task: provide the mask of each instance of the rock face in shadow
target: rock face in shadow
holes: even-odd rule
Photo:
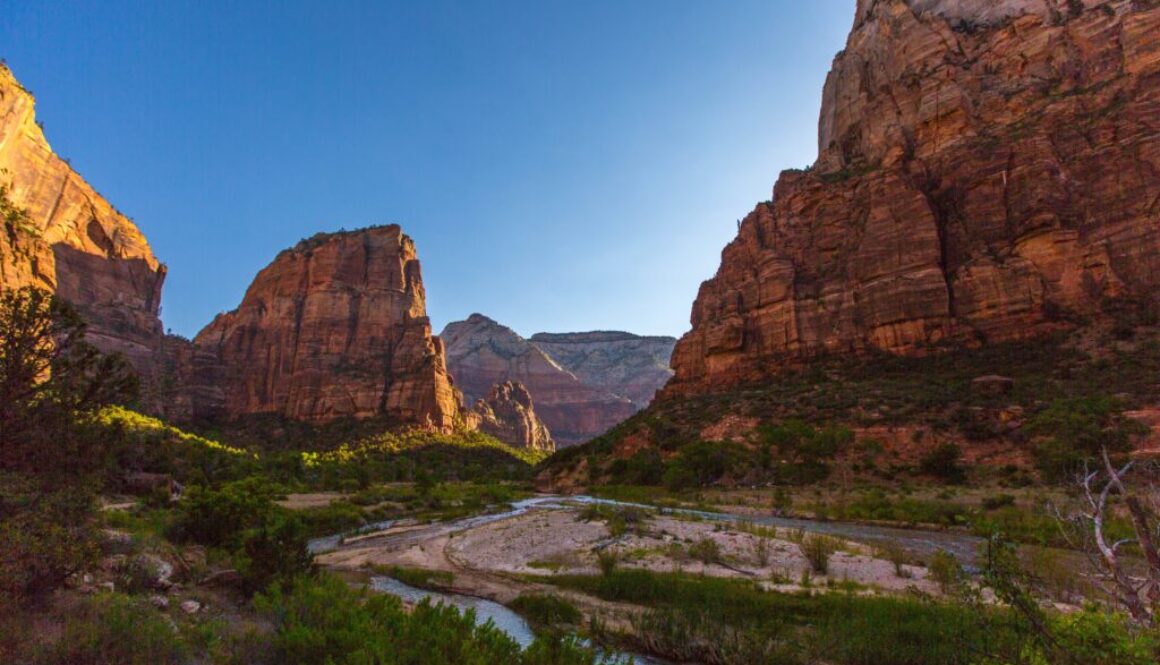
[[[549,452],[555,451],[556,447],[548,428],[537,416],[531,395],[521,383],[511,381],[494,385],[486,397],[477,401],[467,420],[480,431],[514,447]]]
[[[221,363],[219,371],[225,415],[232,418],[256,414],[276,414],[290,419],[322,423],[340,417],[363,418],[382,415],[397,421],[446,429],[454,426],[460,406],[445,367],[442,343],[431,333],[419,263],[413,242],[395,225],[331,234],[320,234],[282,253],[256,276],[237,310],[219,316],[197,335],[193,345],[214,355]]]
[[[535,401],[536,412],[547,425],[557,445],[564,447],[581,443],[601,433],[635,413],[637,409],[629,399],[600,388],[587,385],[534,345],[508,328],[480,314],[474,314],[466,320],[449,324],[440,335],[446,344],[448,369],[468,403],[487,397],[493,385],[514,381],[522,383]]]
[[[35,117],[34,97],[23,88],[6,66],[0,63],[0,185],[9,204],[25,213],[0,222],[0,289],[34,286],[50,290],[72,303],[88,323],[88,340],[104,351],[124,353],[146,380],[153,375],[162,339],[159,305],[166,269],[155,256],[138,227],[95,191],[69,164],[54,153]]]
[[[692,330],[677,345],[672,361],[676,374],[665,395],[712,391],[769,378],[820,354],[923,354],[940,345],[972,345],[1037,336],[1082,319],[1099,321],[1111,307],[1156,307],[1160,273],[1160,5],[1127,0],[1071,2],[1024,0],[860,0],[847,48],[836,57],[823,93],[818,160],[811,170],[783,172],[769,202],[761,203],[742,223],[737,238],[725,248],[717,275],[702,285],[691,314]]]

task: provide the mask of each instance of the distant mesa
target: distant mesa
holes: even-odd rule
[[[474,313],[467,320],[448,324],[440,335],[446,345],[448,369],[468,402],[484,398],[493,385],[513,380],[523,384],[535,401],[537,414],[544,420],[558,445],[564,447],[584,442],[602,433],[646,406],[656,392],[672,375],[667,363],[676,339],[660,337],[642,337],[622,332],[603,332],[535,335],[529,340],[484,315]]]

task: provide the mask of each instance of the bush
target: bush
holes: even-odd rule
[[[817,534],[806,535],[799,545],[799,549],[808,562],[813,572],[824,575],[829,572],[829,561],[832,555],[840,549],[841,542],[831,537]]]
[[[277,663],[289,665],[352,665],[366,663],[381,665],[417,665],[434,662],[453,663],[460,665],[590,665],[597,660],[591,651],[570,640],[538,639],[525,652],[509,637],[492,624],[478,625],[473,612],[461,613],[452,607],[422,602],[408,614],[396,597],[353,590],[339,579],[330,575],[322,575],[316,578],[300,578],[287,587],[276,587],[255,599],[255,606],[273,623],[274,631],[266,650]]]
[[[986,497],[982,500],[982,507],[988,511],[992,511],[1007,507],[1011,507],[1015,505],[1015,496],[1008,494],[999,494],[994,496]]]
[[[962,451],[958,445],[950,442],[945,442],[940,444],[921,458],[919,468],[922,473],[950,483],[960,483],[965,481],[966,477],[965,470],[960,463]]]
[[[100,554],[98,539],[92,523],[94,514],[91,495],[83,491],[71,492],[63,491],[46,494],[42,497],[36,510],[20,510],[6,519],[0,519],[0,592],[15,596],[41,595],[61,586],[70,575],[95,562]],[[0,496],[0,507],[4,500]]]
[[[927,567],[931,579],[937,583],[944,594],[949,594],[955,591],[964,582],[966,574],[958,560],[951,554],[943,550],[939,550],[933,555]]]
[[[273,583],[287,583],[297,576],[311,572],[313,568],[313,556],[308,549],[308,541],[303,523],[296,515],[272,515],[261,527],[246,534],[242,550],[242,563],[239,567],[243,577],[245,590],[252,593],[265,589]]]
[[[619,563],[620,559],[618,552],[610,548],[605,548],[597,552],[597,560],[599,569],[604,576],[609,576],[615,571]]]
[[[722,558],[722,553],[719,544],[714,540],[710,538],[702,538],[689,547],[689,555],[694,559],[701,562],[704,565],[708,565],[721,562]]]
[[[139,604],[129,597],[119,594],[102,594],[86,599],[79,609],[69,614],[60,641],[45,650],[38,660],[45,665],[178,665],[188,662],[188,649],[170,624],[151,607]]]
[[[398,566],[393,566],[384,571],[391,577],[403,583],[416,588],[434,590],[446,588],[454,582],[454,574],[450,572]]]
[[[906,551],[901,546],[894,542],[887,542],[880,546],[877,551],[877,556],[888,561],[894,566],[896,576],[900,578],[906,578],[910,577],[910,573],[906,570],[905,565],[911,560]]]
[[[763,536],[758,536],[754,544],[754,558],[759,567],[764,567],[768,565],[770,560],[770,539]]]
[[[1082,468],[1084,463],[1094,459],[1105,449],[1112,453],[1123,452],[1130,448],[1132,437],[1145,431],[1142,425],[1122,416],[1123,405],[1116,399],[1107,396],[1056,400],[1047,408],[1031,418],[1027,426],[1027,432],[1040,438],[1035,450],[1036,464],[1044,478],[1050,481],[1067,481]]]
[[[511,608],[526,618],[531,626],[537,630],[556,627],[561,625],[578,626],[583,622],[583,615],[574,605],[554,594],[522,594],[510,604]]]
[[[252,478],[224,485],[219,491],[198,487],[191,487],[181,504],[170,534],[177,541],[190,541],[213,547],[224,547],[232,549],[240,547],[243,532],[263,526],[276,508],[273,499],[278,493],[278,489],[264,481]]]

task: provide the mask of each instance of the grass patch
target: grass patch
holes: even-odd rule
[[[523,594],[510,603],[509,607],[524,617],[533,628],[538,631],[559,629],[564,626],[579,626],[582,622],[583,616],[579,609],[569,602],[554,594]]]
[[[822,662],[855,665],[969,665],[989,655],[1015,659],[1024,637],[1013,617],[1000,609],[981,613],[969,608],[912,598],[861,597],[844,592],[814,596],[763,591],[755,582],[623,569],[603,576],[555,576],[545,581],[612,601],[631,603],[651,608],[634,626],[641,634],[638,646],[674,659],[718,663],[799,663]]]
[[[412,567],[393,566],[387,567],[377,566],[372,569],[377,573],[388,576],[412,587],[429,590],[445,590],[454,583],[454,574],[448,571],[431,570]]]

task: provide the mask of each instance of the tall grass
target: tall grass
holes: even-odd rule
[[[632,603],[652,608],[634,624],[640,634],[637,646],[677,660],[695,660],[712,664],[757,663],[831,663],[837,665],[968,665],[993,656],[1016,661],[1024,636],[1013,616],[999,609],[982,612],[959,606],[911,598],[865,597],[834,593],[815,596],[769,592],[750,581],[622,569],[606,576],[556,576],[550,582],[613,601]]]

